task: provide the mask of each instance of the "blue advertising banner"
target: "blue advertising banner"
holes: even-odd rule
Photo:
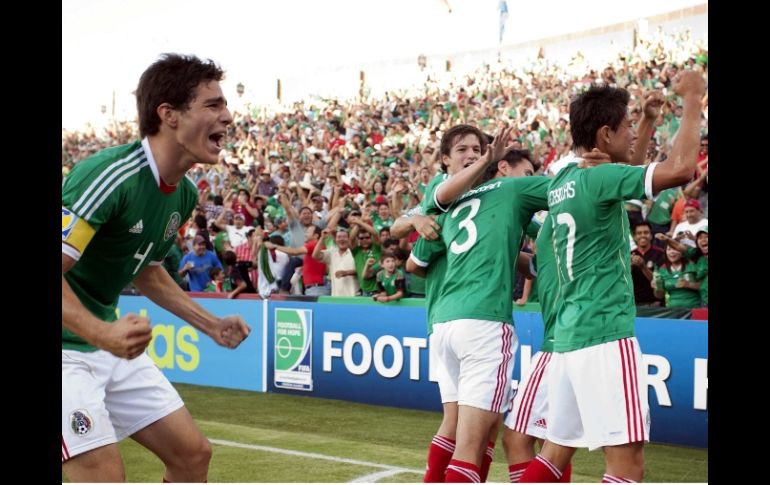
[[[361,305],[280,301],[267,303],[269,319],[274,320],[276,309],[312,310],[312,335],[302,342],[294,343],[297,347],[307,342],[310,354],[304,356],[303,362],[312,362],[309,379],[313,390],[297,391],[277,388],[270,378],[269,390],[382,405],[440,411],[441,407],[438,387],[431,378],[424,308],[411,306]],[[708,323],[699,321],[639,318],[636,325],[637,334],[648,368],[649,399],[652,424],[651,441],[708,447],[707,372],[708,346]],[[517,311],[514,315],[520,346],[513,375],[516,386],[522,371],[529,373],[532,356],[542,344],[543,322],[539,312]],[[276,344],[275,321],[269,324],[267,359],[273,372]]]
[[[119,314],[134,313],[148,316],[153,330],[153,338],[146,352],[159,367],[171,382],[194,384],[266,392],[265,373],[262,301],[239,300],[195,299],[212,314],[219,316],[239,314],[251,328],[250,336],[235,350],[219,346],[207,336],[144,297],[132,296],[121,296],[118,305]]]

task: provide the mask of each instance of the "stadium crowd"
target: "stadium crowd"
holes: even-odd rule
[[[625,88],[631,93],[630,112],[634,124],[641,120],[645,95],[656,90],[666,98],[650,140],[646,163],[666,160],[682,117],[681,104],[671,89],[672,79],[682,69],[696,69],[708,75],[708,47],[692,40],[687,32],[669,36],[659,31],[652,39],[639,41],[634,49],[622,51],[602,70],[591,69],[579,53],[567,67],[551,64],[541,57],[526,66],[506,68],[485,65],[470,74],[445,82],[429,78],[420,89],[393,91],[380,98],[327,99],[311,104],[300,101],[284,112],[270,113],[262,108],[235,114],[217,165],[207,170],[199,165],[189,174],[199,190],[199,201],[190,221],[183,226],[164,265],[185,290],[223,292],[231,299],[243,293],[257,293],[264,298],[275,292],[310,295],[363,296],[382,302],[425,295],[425,280],[402,269],[418,233],[399,239],[391,237],[390,228],[394,220],[419,204],[430,181],[440,172],[439,146],[443,133],[459,123],[473,124],[489,135],[511,125],[515,148],[526,150],[537,173],[553,174],[571,150],[569,99],[594,82]],[[637,305],[695,308],[708,305],[708,98],[706,94],[701,122],[701,146],[697,174],[690,183],[663,192],[652,201],[630,200],[625,204],[632,236],[629,245]],[[74,164],[105,147],[127,143],[139,137],[132,122],[113,122],[108,129],[62,132],[62,177]],[[512,296],[519,304],[539,300],[531,281],[520,278]],[[532,252],[532,242],[528,237],[522,250]]]

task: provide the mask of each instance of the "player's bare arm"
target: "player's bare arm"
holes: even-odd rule
[[[405,266],[406,271],[408,272],[422,277],[426,277],[427,273],[427,267],[423,267],[418,265],[410,256],[407,260]]]
[[[483,175],[488,165],[492,163],[496,163],[500,160],[513,148],[513,144],[506,145],[514,128],[511,126],[500,130],[488,147],[484,154],[477,157],[472,157],[473,161],[458,172],[453,174],[436,189],[435,198],[441,206],[445,207],[455,200],[461,195],[475,186]],[[464,148],[458,143],[452,150],[459,146],[459,148]]]
[[[698,152],[700,147],[700,135],[699,130],[702,107],[701,101],[705,92],[705,80],[699,72],[693,71],[684,71],[677,76],[674,83],[674,90],[682,99],[683,105],[683,116],[677,136],[668,159],[657,166],[652,177],[652,190],[654,195],[667,188],[681,185],[690,181],[696,169]]]
[[[440,227],[435,221],[433,217],[416,214],[408,217],[400,217],[396,219],[390,230],[391,236],[399,239],[407,237],[412,230],[416,230],[421,237],[428,240],[433,240],[437,239],[439,235]]]
[[[654,131],[655,122],[660,115],[661,109],[665,102],[663,94],[658,90],[648,92],[644,99],[642,108],[643,112],[643,116],[637,129],[637,138],[634,145],[633,154],[631,158],[630,165],[643,165],[645,161],[646,155],[650,140]]]
[[[63,275],[77,263],[72,257],[62,253],[62,326],[83,338],[88,343],[122,358],[132,359],[144,352],[152,337],[151,327],[148,318],[129,313],[112,323],[106,322],[96,317],[87,309],[83,305],[74,293]]]
[[[251,330],[240,316],[229,316],[222,318],[214,316],[193,300],[177,285],[161,265],[150,265],[145,268],[132,283],[147,297],[152,301],[203,332],[210,337],[218,344],[225,347],[235,348],[248,336]]]

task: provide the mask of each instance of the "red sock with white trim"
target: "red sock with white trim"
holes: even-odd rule
[[[480,469],[480,479],[482,483],[487,481],[487,477],[494,457],[495,442],[490,441],[486,450],[482,458],[482,463]]]
[[[621,477],[613,476],[606,473],[605,473],[603,477],[602,483],[637,483],[635,481]]]
[[[511,465],[508,466],[509,472],[509,478],[511,483],[518,483],[525,470],[531,462],[531,461],[522,462],[517,464]]]
[[[425,483],[443,483],[445,477],[446,469],[450,461],[455,449],[455,440],[438,435],[435,435],[430,445],[427,459],[426,472],[423,481]]]
[[[555,483],[560,481],[562,474],[554,465],[540,455],[537,455],[531,462],[520,479],[520,483]]]
[[[452,459],[448,465],[445,477],[445,483],[480,483],[480,469],[475,464]]]

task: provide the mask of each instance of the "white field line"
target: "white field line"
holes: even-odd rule
[[[296,456],[324,460],[355,465],[365,466],[383,469],[383,471],[363,476],[352,480],[352,482],[372,482],[378,479],[387,477],[401,473],[412,473],[420,475],[424,475],[424,470],[405,468],[382,464],[351,459],[300,451],[257,445],[241,443],[227,440],[209,438],[210,443],[226,446]]]

